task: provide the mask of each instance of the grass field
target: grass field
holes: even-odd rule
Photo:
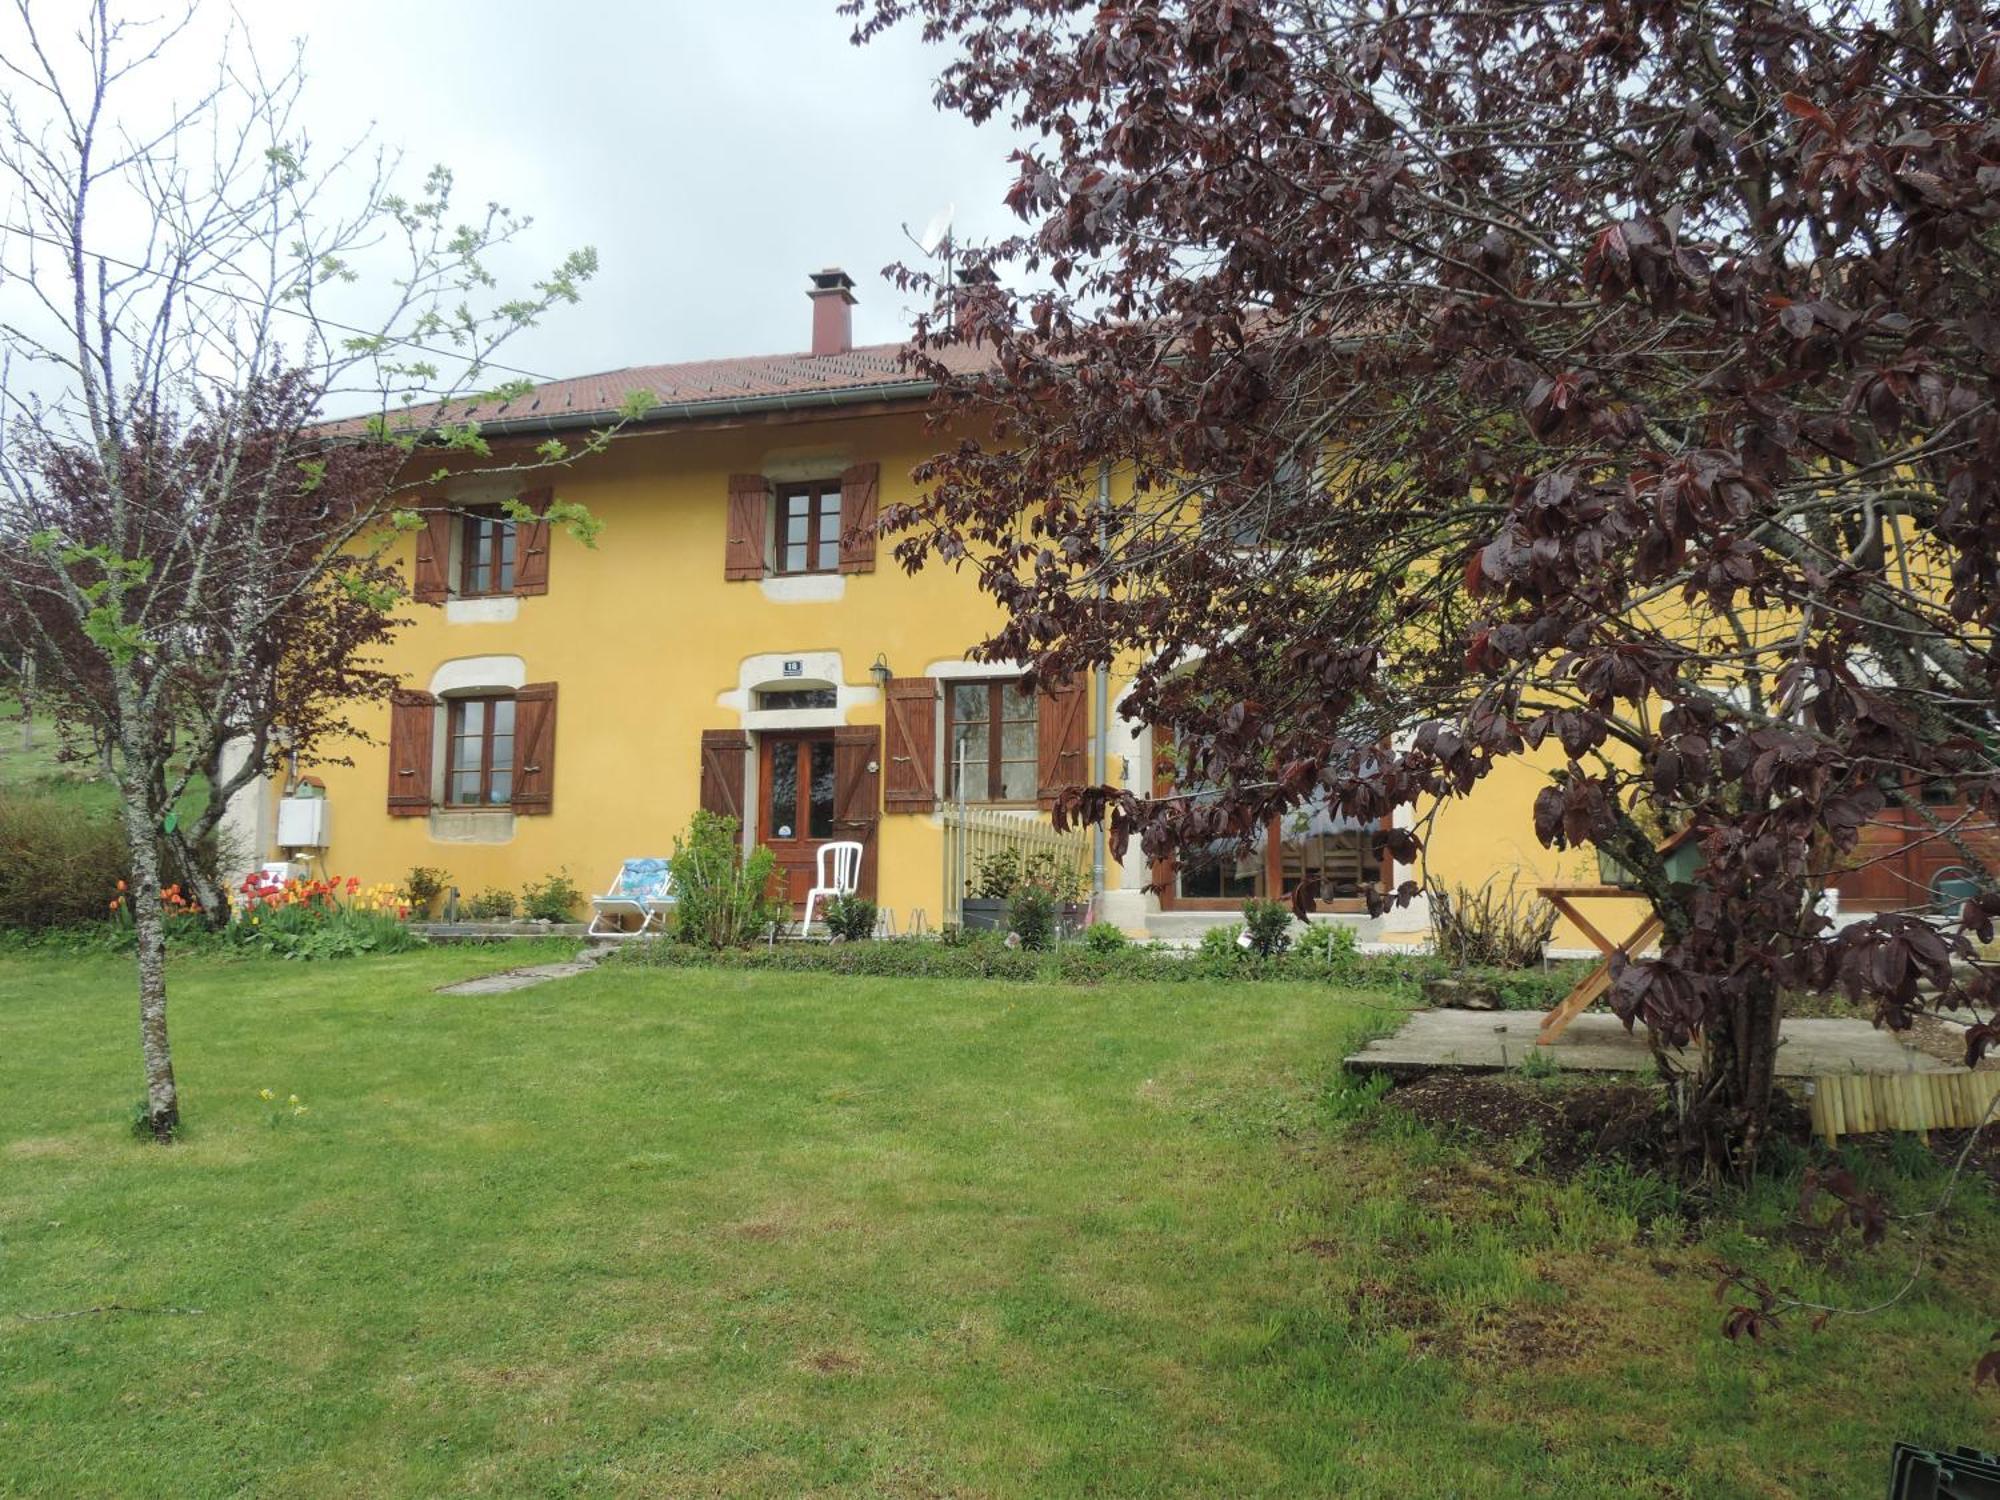
[[[1746,1206],[1752,1224],[1692,1241],[1673,1219],[1642,1227],[1665,1189],[1612,1171],[1560,1186],[1421,1130],[1340,1080],[1337,1057],[1392,1016],[1371,996],[1284,985],[1071,989],[608,968],[499,998],[445,999],[433,987],[521,955],[463,948],[326,966],[185,959],[173,971],[176,1041],[190,1132],[165,1151],[125,1133],[138,1075],[129,972],[117,957],[0,956],[0,1494],[531,1494],[1819,1496],[1878,1493],[1890,1441],[1994,1441],[1997,1404],[1969,1381],[1995,1317],[1996,1214],[1982,1182],[1965,1195],[1921,1292],[1869,1323],[1739,1348],[1720,1338],[1710,1265],[1728,1255],[1804,1290],[1867,1300],[1895,1288],[1908,1245],[1809,1269],[1776,1230],[1782,1185]],[[1936,1184],[1913,1159],[1905,1207]],[[52,1316],[113,1303],[144,1311]]]

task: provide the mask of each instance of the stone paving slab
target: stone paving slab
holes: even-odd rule
[[[586,973],[603,961],[613,949],[609,944],[590,947],[569,961],[511,969],[439,987],[433,993],[448,996],[482,996],[508,993],[537,985]]]
[[[1645,1072],[1653,1067],[1650,1043],[1643,1026],[1629,1033],[1615,1016],[1602,1012],[1581,1014],[1549,1047],[1536,1047],[1540,1012],[1436,1009],[1415,1011],[1396,1033],[1375,1041],[1345,1060],[1351,1067],[1412,1075],[1440,1068],[1499,1070],[1518,1066],[1532,1052],[1568,1071]],[[1783,1022],[1776,1071],[1780,1077],[1798,1078],[1843,1073],[1935,1073],[1963,1071],[1911,1045],[1898,1035],[1857,1019],[1790,1019]],[[1694,1059],[1685,1049],[1679,1055],[1691,1064]]]

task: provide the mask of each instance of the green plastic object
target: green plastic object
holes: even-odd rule
[[[1963,1446],[1947,1451],[1925,1449],[1899,1442],[1893,1449],[1888,1500],[2000,1500],[2000,1456]]]

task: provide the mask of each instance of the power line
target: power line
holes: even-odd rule
[[[261,310],[278,312],[308,320],[318,326],[371,339],[383,338],[386,344],[449,359],[478,364],[483,368],[521,376],[540,382],[554,381],[558,377],[489,360],[476,360],[462,351],[440,349],[407,339],[385,336],[375,331],[320,316],[278,303],[260,301],[245,294],[198,281],[182,280],[184,286],[254,306]],[[167,277],[169,273],[159,269],[127,261],[100,251],[85,249],[82,254],[120,268],[159,278]],[[23,226],[0,223],[0,231],[13,233],[67,252],[76,248],[66,242]]]

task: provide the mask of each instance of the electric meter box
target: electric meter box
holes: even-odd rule
[[[294,797],[280,798],[278,807],[276,844],[282,848],[324,848],[328,843],[328,800],[323,797]]]

